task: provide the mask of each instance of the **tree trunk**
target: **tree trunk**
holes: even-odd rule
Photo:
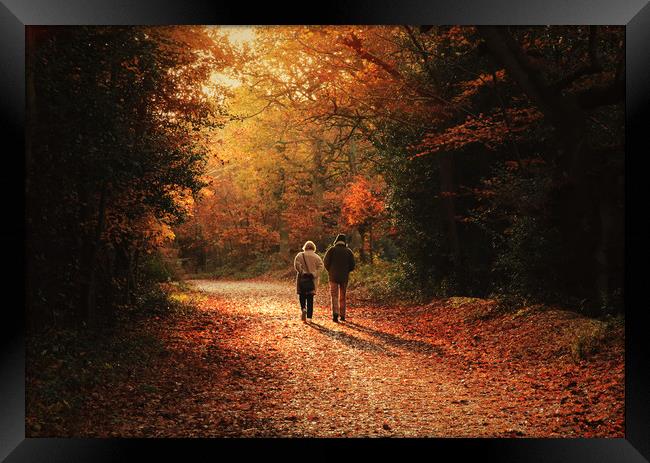
[[[96,296],[97,274],[97,257],[101,242],[101,235],[103,231],[105,219],[106,195],[106,186],[104,185],[101,190],[97,216],[97,222],[92,240],[89,247],[87,271],[87,282],[83,296],[85,311],[85,317],[90,327],[95,327],[97,323]]]
[[[579,287],[578,280],[583,283],[594,266],[600,266],[589,251],[589,244],[583,240],[585,227],[603,228],[598,226],[599,219],[588,212],[594,208],[593,200],[589,196],[588,187],[585,175],[589,168],[589,164],[584,147],[586,115],[580,107],[576,98],[563,97],[559,91],[543,81],[542,74],[532,63],[522,48],[504,28],[489,26],[479,26],[478,29],[484,39],[489,52],[504,66],[508,73],[519,85],[524,92],[544,115],[547,121],[556,129],[560,150],[559,157],[560,175],[558,179],[559,193],[556,198],[557,216],[557,225],[563,238],[565,249],[570,250],[573,261],[563,270],[568,280],[574,279],[575,287]],[[599,278],[594,278],[591,284],[594,289],[587,297],[593,299],[590,304],[595,302],[600,287]],[[603,242],[607,239],[601,236],[599,241]]]
[[[440,182],[441,200],[447,224],[447,228],[448,242],[454,266],[459,265],[460,261],[460,243],[455,216],[455,200],[454,198],[455,190],[453,166],[453,161],[451,153],[440,153],[438,156],[439,162]]]
[[[129,251],[128,259],[127,276],[126,275],[128,289],[127,294],[127,299],[126,304],[131,305],[133,300],[133,296],[136,290],[135,273],[135,257],[137,253],[137,249]]]
[[[282,213],[280,213],[279,222],[280,222],[279,231],[280,244],[279,245],[279,253],[282,260],[289,262],[290,260],[289,238],[289,234],[287,225]]]
[[[362,263],[366,263],[367,261],[366,246],[366,231],[365,227],[361,226],[358,229],[361,241],[360,246],[360,259]]]
[[[372,264],[374,259],[373,252],[373,229],[372,225],[370,225],[368,231],[368,235],[369,235],[368,239],[369,243],[369,259],[371,264]]]
[[[277,199],[278,209],[278,227],[280,243],[279,244],[279,253],[280,257],[284,262],[289,263],[291,262],[288,225],[285,218],[284,213],[286,211],[287,205],[284,198],[284,194],[286,186],[285,172],[283,168],[279,168],[279,177],[278,188],[275,193]]]
[[[353,137],[350,141],[350,148],[348,151],[348,160],[350,173],[352,176],[356,176],[358,172],[357,157],[357,149],[355,141]]]
[[[133,269],[131,273],[132,275],[132,282],[134,291],[136,290],[138,285],[140,281],[140,270],[139,266],[140,250],[138,246],[134,253],[133,265]]]
[[[324,186],[325,180],[324,182],[325,167],[322,160],[321,143],[319,142],[316,144],[312,159],[313,166],[312,175],[312,203],[320,212],[323,205]],[[322,220],[318,220],[313,224],[314,228],[314,235],[320,238],[323,234],[323,224]]]
[[[36,30],[34,26],[26,26],[26,102],[25,167],[30,173],[33,160],[33,141],[36,137],[37,119],[36,90],[34,78],[35,64]],[[30,327],[44,326],[54,320],[53,306],[49,304],[44,307],[40,301],[35,304],[28,304],[28,322]],[[38,266],[35,260],[37,243],[26,239],[27,263],[27,286],[38,280],[37,273]],[[25,217],[41,217],[40,212],[35,208],[39,198],[31,190],[31,175],[25,175],[25,184],[26,205],[29,210]],[[36,288],[27,287],[27,294],[35,294]],[[33,309],[39,309],[34,314]],[[29,229],[31,224],[27,223]],[[27,234],[32,230],[28,229]]]
[[[128,272],[128,263],[127,250],[120,244],[115,246],[115,269],[113,277],[118,283],[118,295],[121,299],[121,303],[128,304],[129,296],[128,297],[129,289],[129,283],[127,280],[126,276]]]
[[[599,203],[599,213],[601,233],[596,253],[596,261],[598,265],[597,276],[597,286],[601,309],[607,312],[610,307],[610,302],[609,269],[610,265],[609,260],[609,251],[613,227],[614,208],[611,199],[605,198]]]

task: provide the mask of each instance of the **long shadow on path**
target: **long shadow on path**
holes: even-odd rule
[[[349,321],[344,324],[350,328],[377,338],[389,345],[394,347],[411,351],[411,352],[420,353],[443,355],[444,353],[443,349],[439,346],[423,341],[403,338],[390,333],[378,330],[353,322]]]
[[[343,331],[333,330],[317,323],[313,322],[306,324],[310,327],[318,331],[332,339],[353,348],[369,352],[381,353],[390,356],[396,356],[396,354],[387,349],[383,346],[374,342],[363,339],[350,334]]]

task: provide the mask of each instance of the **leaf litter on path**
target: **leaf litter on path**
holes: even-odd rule
[[[334,323],[330,317],[327,294],[321,289],[316,297],[313,322],[302,323],[293,285],[278,282],[190,280],[192,291],[201,293],[196,309],[179,317],[165,318],[134,328],[151,332],[162,341],[164,354],[152,359],[144,377],[137,378],[139,397],[134,397],[133,384],[98,384],[94,392],[101,400],[90,397],[79,415],[74,435],[93,437],[203,437],[236,436],[336,437],[340,436],[465,437],[624,437],[624,385],[623,342],[616,342],[597,355],[578,363],[557,353],[560,334],[582,320],[562,311],[540,311],[515,318],[506,315],[481,319],[471,315],[481,300],[458,303],[443,299],[421,307],[349,305],[346,323]]]

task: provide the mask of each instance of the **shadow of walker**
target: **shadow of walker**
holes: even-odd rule
[[[393,334],[378,330],[353,322],[347,322],[346,325],[350,328],[369,335],[379,339],[390,346],[411,351],[410,352],[443,355],[444,351],[441,347],[425,341],[409,339],[406,339]]]
[[[396,356],[396,354],[380,344],[364,339],[358,337],[343,331],[333,330],[325,326],[319,324],[312,321],[306,325],[318,331],[331,339],[342,343],[349,347],[369,352],[382,353],[388,356]]]

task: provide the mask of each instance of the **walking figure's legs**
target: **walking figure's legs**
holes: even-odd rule
[[[307,313],[306,308],[307,300],[308,296],[304,294],[300,293],[302,294],[299,294],[299,298],[301,310],[301,316],[302,322],[306,320]]]
[[[339,301],[339,312],[341,320],[345,320],[346,308],[346,296],[347,284],[343,283],[339,285],[340,287],[338,297]]]
[[[339,315],[339,285],[335,282],[329,282],[330,290],[331,305],[332,313],[335,317]]]

